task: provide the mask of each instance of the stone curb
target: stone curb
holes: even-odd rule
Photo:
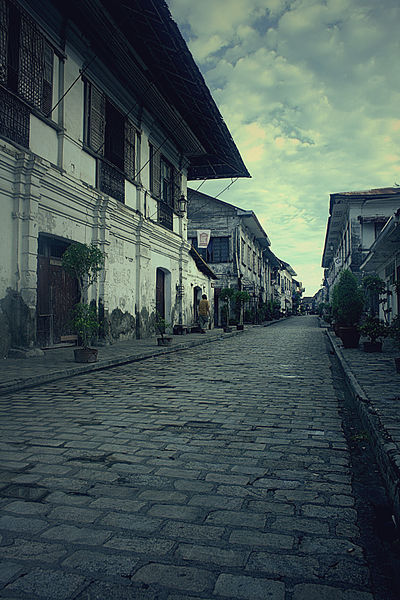
[[[326,332],[331,345],[339,361],[355,405],[359,417],[370,438],[372,447],[391,503],[396,526],[400,528],[400,450],[382,423],[381,419],[375,407],[363,389],[359,384],[336,341],[333,334],[327,330]]]
[[[186,342],[177,342],[169,348],[155,346],[154,350],[148,350],[138,354],[121,356],[110,359],[101,359],[97,362],[63,369],[31,377],[27,377],[22,380],[8,383],[0,384],[0,396],[13,392],[77,375],[87,374],[86,373],[100,370],[144,360],[190,348],[242,334],[248,331],[246,329],[242,331],[234,331],[230,333],[219,333],[218,335],[212,334],[208,337],[202,337],[197,340],[193,340]]]

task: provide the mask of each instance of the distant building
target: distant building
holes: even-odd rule
[[[379,305],[380,317],[390,322],[395,316],[400,315],[400,208],[388,220],[371,246],[360,267],[361,272],[365,275],[377,274],[386,284],[388,293],[380,297],[382,301]]]
[[[400,188],[383,188],[365,191],[337,193],[330,195],[330,208],[322,260],[322,265],[325,270],[325,282],[329,299],[331,296],[332,288],[338,280],[339,275],[346,267],[361,278],[360,268],[377,237],[390,217],[400,206]]]
[[[221,289],[228,287],[247,291],[251,298],[251,310],[257,311],[259,304],[266,301],[270,294],[271,269],[270,264],[263,252],[270,247],[270,241],[253,211],[243,209],[200,192],[189,188],[188,193],[188,239],[196,250],[209,265],[218,277],[218,281],[214,288],[214,319],[216,324],[222,324],[219,297]],[[207,247],[201,248],[198,243],[198,231],[209,230],[210,235]]]

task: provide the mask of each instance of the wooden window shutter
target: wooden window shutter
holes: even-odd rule
[[[0,83],[7,84],[8,58],[8,41],[9,19],[9,14],[8,5],[5,0],[0,0]]]
[[[44,63],[43,65],[44,42],[44,38],[37,29],[32,20],[25,15],[21,15],[20,47],[19,60],[18,93],[27,101],[38,109],[42,108],[43,85]]]
[[[124,170],[127,176],[132,179],[135,179],[136,173],[136,168],[135,170],[136,162],[136,129],[129,120],[125,120],[125,133],[124,156]]]
[[[52,107],[53,73],[54,53],[52,48],[46,41],[44,45],[43,62],[44,60],[43,79],[43,88],[42,105],[42,109],[45,115],[50,116]]]
[[[173,205],[174,211],[179,212],[179,208],[181,193],[181,172],[173,167]]]
[[[150,144],[150,166],[151,174],[150,172],[151,188],[151,192],[155,197],[160,197],[161,193],[161,156],[159,151],[155,150],[154,146]]]
[[[105,94],[91,84],[90,87],[90,91],[88,113],[88,142],[90,147],[99,154],[104,155],[105,129]]]

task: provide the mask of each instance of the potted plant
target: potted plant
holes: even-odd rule
[[[332,299],[332,310],[336,326],[338,327],[337,331],[345,348],[357,348],[359,343],[360,336],[360,332],[357,327],[360,321],[363,310],[364,302],[363,294],[353,273],[348,268],[341,273],[338,283],[334,287]]]
[[[397,315],[392,321],[389,327],[389,336],[393,339],[398,350],[400,351],[400,315]],[[394,359],[397,373],[400,373],[400,356],[396,356]]]
[[[168,323],[157,311],[156,316],[155,327],[160,336],[157,338],[157,342],[158,346],[168,346],[172,344],[172,337],[165,335],[168,327],[170,327],[170,323]]]
[[[220,299],[225,302],[225,306],[226,310],[225,314],[226,318],[226,324],[224,328],[224,332],[231,332],[232,330],[230,326],[230,306],[231,300],[235,295],[235,290],[232,288],[227,287],[229,288],[223,288],[220,293]]]
[[[76,278],[79,288],[80,301],[74,308],[72,326],[82,342],[82,347],[74,349],[75,359],[76,362],[96,362],[98,350],[94,348],[89,348],[89,344],[93,335],[97,330],[99,326],[97,315],[96,308],[87,303],[87,293],[88,289],[97,279],[100,272],[104,267],[105,254],[98,247],[93,244],[84,244],[77,242],[73,242],[67,249],[62,256],[62,266],[67,273]]]
[[[239,306],[239,324],[237,324],[237,330],[242,330],[244,329],[243,320],[243,309],[245,302],[249,301],[250,300],[250,296],[248,292],[246,291],[236,291],[234,297],[236,302]]]
[[[388,334],[388,327],[383,321],[378,318],[374,316],[368,315],[365,319],[361,326],[359,327],[361,334],[368,338],[368,341],[363,342],[364,351],[369,352],[382,352],[382,341]]]

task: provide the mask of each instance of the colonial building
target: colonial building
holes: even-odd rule
[[[221,289],[228,287],[247,291],[251,298],[251,310],[256,310],[260,302],[265,302],[269,294],[270,278],[269,262],[264,259],[264,250],[270,246],[270,241],[253,211],[242,209],[213,197],[189,188],[188,193],[188,238],[194,247],[202,256],[218,277],[218,284],[214,288],[214,317],[215,323],[221,324],[220,305],[218,300]],[[198,233],[202,230],[209,231],[210,235],[207,247],[202,249],[198,244]]]
[[[325,283],[330,298],[332,289],[342,271],[347,268],[356,274],[360,274],[360,267],[369,252],[372,245],[390,217],[400,206],[400,188],[384,188],[358,192],[331,193],[330,200],[329,216],[322,259],[322,265],[325,269]]]
[[[379,317],[389,323],[395,316],[400,315],[400,208],[388,220],[371,246],[360,267],[361,272],[366,275],[378,275],[386,284],[387,292],[380,297],[381,301],[379,305]]]
[[[156,309],[173,323],[187,321],[194,310],[190,274],[200,273],[193,263],[187,238],[186,197],[187,180],[249,176],[233,140],[186,45],[163,0],[68,0],[0,0],[0,187],[2,198],[0,209],[0,329],[11,345],[22,346],[57,342],[68,328],[69,310],[76,301],[76,284],[64,274],[59,258],[72,241],[96,244],[106,255],[105,269],[89,300],[95,301],[111,338],[149,335]]]

